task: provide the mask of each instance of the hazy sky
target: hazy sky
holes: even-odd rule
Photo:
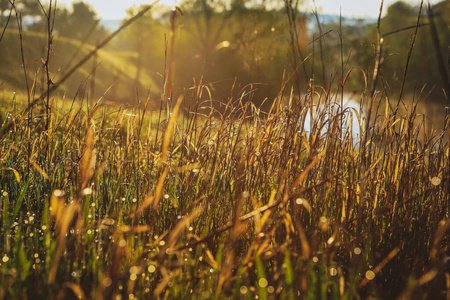
[[[374,18],[378,16],[379,8],[381,0],[314,0],[315,4],[321,13],[339,14],[339,11],[341,7],[343,16],[370,17]],[[138,0],[87,0],[83,1],[92,5],[100,17],[104,19],[121,19],[125,17],[125,10],[134,4],[147,4],[152,3],[152,1]],[[162,0],[158,3],[171,6],[182,1],[178,0]],[[417,6],[421,2],[418,0],[402,0]],[[60,0],[56,3],[65,3],[68,7],[74,0]],[[397,1],[398,0],[385,0],[385,6],[384,11],[387,6]],[[309,9],[313,8],[313,0],[303,2],[309,2]],[[430,3],[437,3],[437,0],[434,0]]]

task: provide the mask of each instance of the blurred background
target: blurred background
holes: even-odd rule
[[[161,2],[136,22],[124,30],[110,43],[87,62],[59,90],[60,97],[96,100],[103,94],[108,101],[133,104],[143,100],[148,93],[156,107],[162,98],[163,81],[167,73],[171,30],[170,17],[172,6],[176,5],[174,90],[175,95],[184,94],[197,84],[203,86],[201,97],[225,102],[238,97],[245,91],[250,93],[248,98],[258,106],[266,101],[264,108],[270,107],[271,102],[278,94],[284,81],[301,95],[307,91],[310,80],[331,94],[339,89],[341,79],[348,75],[344,88],[346,94],[351,94],[358,98],[370,86],[374,68],[377,37],[376,24],[379,11],[379,1],[332,1],[303,1],[186,0]],[[419,1],[399,2],[387,1],[383,10],[380,30],[384,38],[381,75],[377,88],[391,98],[397,97],[401,88],[407,59],[409,64],[404,93],[409,99],[418,94],[425,103],[437,103],[442,111],[448,71],[441,61],[447,61],[448,27],[450,20],[450,1],[434,1],[432,8],[425,4],[423,8],[414,48],[408,60],[408,54],[419,12]],[[137,1],[133,4],[128,1],[96,1],[86,2],[57,1],[55,11],[52,52],[49,65],[53,82],[57,82],[66,71],[127,20],[139,12],[144,6]],[[22,45],[26,70],[29,79],[28,90],[34,82],[33,94],[40,94],[46,87],[42,69],[46,48],[48,3],[31,0],[16,0],[12,11],[10,0],[0,0],[0,29],[7,27],[0,42],[0,90],[27,90],[23,70],[16,12],[22,21],[23,33]],[[431,22],[436,30],[433,36]]]

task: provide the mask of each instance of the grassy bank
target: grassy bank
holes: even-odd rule
[[[143,91],[152,86],[152,93],[159,94],[159,85],[158,78],[151,77],[145,72],[139,72],[139,80],[136,80],[137,68],[136,64],[137,54],[130,52],[118,52],[101,49],[98,53],[75,71],[70,80],[65,82],[57,89],[60,96],[64,95],[70,99],[82,99],[86,97],[93,101],[103,96],[110,101],[133,104],[137,102],[135,89],[130,89],[129,86],[136,86]],[[0,44],[0,50],[2,54],[0,58],[0,77],[4,89],[22,91],[31,89],[34,95],[39,96],[47,87],[44,68],[47,38],[45,34],[35,32],[25,31],[21,42],[18,29],[7,29]],[[67,71],[90,52],[95,49],[93,45],[70,39],[54,37],[51,54],[49,71],[52,82],[56,83],[65,76]],[[24,63],[28,82],[25,78],[21,52],[23,53]]]

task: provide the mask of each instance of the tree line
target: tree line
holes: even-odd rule
[[[245,90],[249,91],[255,103],[262,103],[267,98],[276,97],[281,85],[288,80],[295,89],[305,93],[312,78],[330,93],[339,87],[341,79],[351,70],[358,68],[364,72],[352,71],[345,84],[348,92],[362,93],[366,83],[363,73],[369,81],[373,70],[377,40],[375,25],[363,21],[322,24],[315,23],[316,14],[302,12],[298,1],[286,0],[281,7],[277,1],[241,1],[184,0],[180,5],[176,22],[174,58],[176,65],[174,81],[180,93],[185,88],[201,82],[205,90],[205,95],[222,100],[237,96]],[[442,67],[442,59],[446,59],[448,40],[448,25],[450,21],[450,0],[445,0],[430,8],[424,6],[417,24],[419,7],[400,1],[387,8],[387,13],[381,21],[381,31],[384,36],[380,89],[391,95],[398,95],[406,75],[404,89],[407,94],[422,90],[431,100],[442,101],[448,78],[448,70]],[[170,29],[170,9],[160,7],[151,11],[124,31],[108,48],[114,51],[126,51],[136,53],[134,61],[137,67],[136,79],[145,71],[162,84],[167,66]],[[55,35],[80,40],[93,44],[107,35],[108,31],[100,25],[98,16],[91,6],[82,2],[74,2],[71,8],[60,6],[55,9]],[[23,16],[32,16],[34,21],[27,29],[37,31],[45,30],[45,22],[39,2],[31,0],[18,0],[14,3]],[[0,23],[4,26],[11,4],[9,0],[0,0]],[[135,6],[127,10],[128,18],[136,14],[140,8]],[[412,37],[418,23],[417,37],[411,52]]]

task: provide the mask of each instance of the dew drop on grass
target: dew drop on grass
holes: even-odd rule
[[[105,278],[104,278],[102,282],[103,286],[107,287],[111,286],[112,282],[112,279],[108,277],[107,277]]]
[[[357,247],[355,248],[354,249],[354,254],[359,255],[363,252],[362,251],[361,248]]]
[[[433,177],[431,180],[432,185],[437,186],[441,183],[441,179],[438,177]]]
[[[375,278],[375,274],[372,270],[368,270],[365,274],[365,277],[369,280],[373,280]]]
[[[150,273],[154,273],[156,271],[156,267],[154,265],[150,265],[148,268],[148,272]]]
[[[259,279],[258,283],[260,287],[264,288],[267,287],[268,283],[268,282],[266,278],[262,278],[260,279]]]
[[[269,294],[270,292],[270,294],[274,293],[275,290],[273,286],[268,286],[267,290]]]
[[[330,237],[327,241],[328,246],[329,245],[332,245],[334,243],[335,239],[334,237]]]
[[[5,263],[9,261],[9,257],[5,254],[2,259],[3,263],[4,261]]]
[[[62,197],[64,195],[63,191],[59,190],[54,190],[53,193],[54,196],[57,197]]]
[[[240,289],[240,293],[244,295],[248,292],[248,288],[245,286],[241,286]]]
[[[4,190],[2,195],[5,197],[8,196],[8,193],[5,191]]]
[[[86,188],[82,190],[82,195],[86,196],[87,195],[91,195],[92,193],[92,189],[90,188]]]
[[[137,274],[139,270],[140,269],[136,266],[131,266],[129,270],[130,274]]]
[[[122,239],[122,240],[119,241],[119,247],[125,247],[127,243],[126,242],[126,241]]]
[[[319,261],[318,257],[313,257],[312,261],[315,263],[317,263]]]
[[[331,276],[336,276],[338,273],[337,269],[335,268],[330,268],[329,273]]]
[[[322,232],[326,232],[327,231],[329,227],[328,220],[326,217],[322,216],[320,219],[320,221],[319,228],[320,228]]]

